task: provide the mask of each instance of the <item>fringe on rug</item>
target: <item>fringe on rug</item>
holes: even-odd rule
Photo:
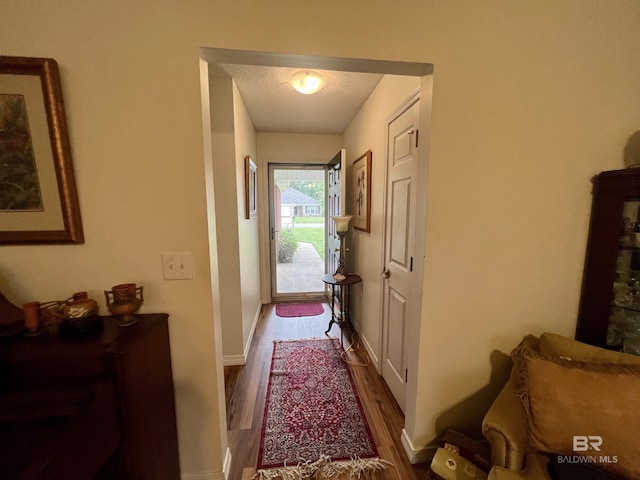
[[[324,456],[314,462],[308,462],[300,463],[295,466],[286,466],[270,469],[258,470],[251,480],[302,480],[306,479],[323,480],[354,479],[370,479],[372,473],[385,469],[393,464],[378,457],[363,459],[355,457],[350,460],[332,462],[330,457]]]

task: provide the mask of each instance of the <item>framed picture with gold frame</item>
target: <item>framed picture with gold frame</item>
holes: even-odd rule
[[[247,155],[245,158],[245,219],[251,219],[257,217],[257,166],[251,156]]]
[[[0,244],[80,243],[84,243],[84,238],[75,181],[58,65],[54,59],[41,58],[0,56]]]
[[[353,225],[355,229],[370,233],[371,215],[371,181],[372,153],[370,149],[354,161],[353,166],[354,189],[353,218]]]

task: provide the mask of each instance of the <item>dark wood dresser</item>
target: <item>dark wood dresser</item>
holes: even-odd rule
[[[35,337],[14,337],[0,341],[0,445],[7,447],[5,454],[0,451],[0,470],[7,464],[16,469],[15,478],[34,478],[87,480],[91,478],[142,480],[176,480],[180,478],[174,398],[168,328],[168,314],[140,314],[137,324],[119,328],[117,317],[101,317],[104,325],[103,331],[73,340],[61,340],[54,330]]]

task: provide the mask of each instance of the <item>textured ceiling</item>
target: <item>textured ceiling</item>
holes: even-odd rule
[[[359,73],[313,69],[325,77],[327,85],[320,91],[311,95],[300,94],[289,83],[290,77],[300,69],[296,68],[231,64],[219,64],[216,75],[228,75],[234,79],[258,132],[330,134],[342,134],[354,116],[382,78],[383,74]]]

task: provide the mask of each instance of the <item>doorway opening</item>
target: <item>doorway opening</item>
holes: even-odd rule
[[[274,300],[283,301],[305,298],[324,298],[326,290],[322,277],[326,270],[326,228],[327,224],[326,209],[326,167],[322,165],[277,165],[271,164],[269,170],[271,241],[271,273],[272,296]]]
[[[419,77],[421,96],[429,101],[422,103],[419,122],[422,128],[422,138],[429,138],[430,101],[433,89],[432,80],[433,64],[275,53],[212,48],[201,48],[201,60],[209,69],[202,71],[204,105],[206,109],[204,121],[207,128],[212,113],[208,110],[213,103],[218,116],[226,118],[233,113],[228,103],[210,101],[206,74],[212,77],[224,66],[254,66],[284,68],[308,68],[357,73],[377,73],[385,75]],[[307,158],[296,151],[282,155],[280,151],[264,153],[269,149],[259,146],[259,200],[258,205],[258,238],[247,239],[260,247],[260,270],[261,298],[263,303],[294,301],[305,299],[314,300],[311,293],[296,296],[287,294],[273,295],[273,277],[274,273],[272,239],[275,235],[272,211],[267,215],[267,205],[272,203],[273,193],[264,177],[269,177],[268,161],[316,161],[314,157]],[[427,198],[425,187],[417,190],[415,205],[416,222],[415,231],[421,233],[416,242],[414,273],[418,280],[410,286],[419,299],[422,291],[422,263],[424,255],[424,236]],[[373,306],[367,317],[367,327],[373,337],[367,348],[375,357],[379,373],[382,356],[382,306],[379,297],[365,303]],[[410,366],[419,364],[421,314],[419,306],[407,312],[406,338],[408,342],[406,364]],[[407,434],[421,429],[415,424],[417,402],[409,398],[406,415],[407,429],[402,432],[402,444],[410,458],[416,458],[417,453],[410,444],[414,439]],[[273,132],[314,134],[329,133],[316,131],[316,127],[301,130],[299,124],[290,130],[285,128],[269,129],[253,123],[257,132]],[[420,155],[417,185],[426,185],[428,151],[426,147]],[[379,272],[373,264],[379,258],[382,267],[382,256],[370,255],[362,265],[367,265],[366,277],[374,283]],[[210,160],[211,152],[215,152],[219,138],[213,136],[210,128],[204,130],[206,159]],[[417,375],[409,375],[405,370],[405,381],[409,380],[408,396],[414,396],[424,383]],[[233,270],[226,264],[219,269],[215,250],[212,254],[212,271],[223,279],[227,269]],[[226,216],[227,206],[218,202],[217,209],[211,201],[210,221],[215,221],[215,213]],[[266,95],[263,89],[258,89],[255,99],[278,98],[273,95]],[[329,261],[333,251],[331,234],[326,248]],[[267,109],[267,118],[285,116],[272,114],[277,108]],[[305,109],[299,118],[316,118]],[[220,286],[214,283],[214,298],[220,294]],[[343,201],[338,213],[328,213],[328,215],[345,214]],[[213,172],[208,169],[208,185],[212,185]],[[218,240],[228,233],[223,229],[218,229]],[[367,238],[370,245],[375,240],[376,235],[371,235]],[[243,94],[244,103],[251,102],[251,97]],[[347,164],[343,163],[344,171],[342,177],[346,180]],[[215,315],[213,320],[219,322],[223,315]],[[224,79],[235,79],[237,75],[229,74]],[[333,226],[325,222],[325,232]],[[208,188],[208,194],[213,195],[213,188]],[[298,103],[291,101],[292,107]],[[224,331],[228,325],[222,324]]]

